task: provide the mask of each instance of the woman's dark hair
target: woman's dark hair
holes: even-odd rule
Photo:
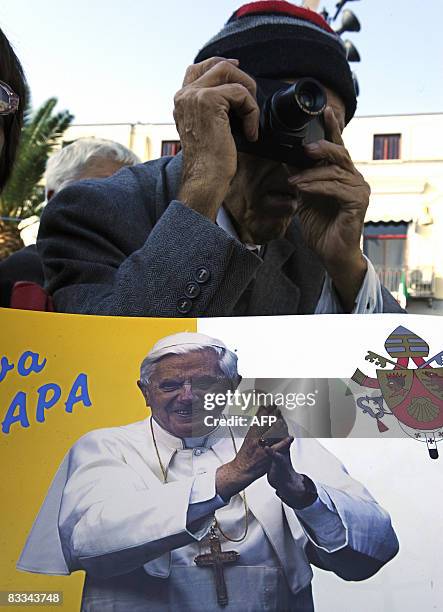
[[[5,139],[4,147],[0,155],[0,192],[4,187],[11,173],[16,155],[18,147],[23,121],[24,111],[26,106],[27,90],[27,85],[23,70],[21,65],[8,40],[0,28],[0,80],[8,84],[11,88],[19,97],[19,106],[16,112],[12,114],[0,116],[3,123]]]

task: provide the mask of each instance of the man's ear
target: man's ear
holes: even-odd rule
[[[140,380],[137,380],[137,385],[141,392],[145,400],[147,407],[149,404],[149,395],[147,387],[147,385]]]

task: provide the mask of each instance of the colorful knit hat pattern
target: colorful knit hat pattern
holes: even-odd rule
[[[246,4],[236,10],[221,31],[206,43],[196,56],[194,64],[214,56],[239,59],[240,68],[254,77],[281,79],[292,77],[297,78],[309,76],[317,79],[337,93],[344,102],[346,123],[353,117],[356,109],[356,95],[351,71],[346,58],[346,53],[342,40],[318,13],[282,0],[265,0]]]

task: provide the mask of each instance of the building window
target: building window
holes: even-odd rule
[[[405,257],[406,253],[406,245],[408,226],[406,222],[387,222],[371,223],[365,223],[364,236],[363,252],[371,261],[382,283],[391,291],[397,291],[406,265]]]
[[[373,154],[373,159],[377,160],[400,159],[400,150],[401,134],[384,134],[380,135],[374,135]]]
[[[180,141],[162,141],[161,150],[161,155],[164,156],[173,156],[177,154],[180,150],[181,149],[181,145]]]

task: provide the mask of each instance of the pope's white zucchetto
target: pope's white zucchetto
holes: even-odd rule
[[[196,345],[200,347],[215,347],[227,350],[227,346],[221,340],[196,332],[181,332],[160,339],[153,347],[148,356],[150,360],[155,359],[157,354],[163,356],[167,353],[167,349],[173,349],[176,347],[187,345]]]

